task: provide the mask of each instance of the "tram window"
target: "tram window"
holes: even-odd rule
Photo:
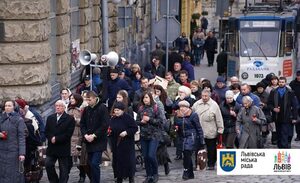
[[[292,33],[288,33],[287,31],[286,35],[285,46],[285,50],[284,48],[285,53],[291,52],[291,51],[293,47],[293,38]]]
[[[273,57],[277,56],[278,44],[278,38],[279,32],[277,31],[243,31],[242,30],[240,40],[241,38],[240,45],[240,54],[245,57],[259,56],[260,57]]]

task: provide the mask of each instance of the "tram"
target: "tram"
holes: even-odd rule
[[[239,16],[233,16],[229,17],[224,38],[224,49],[228,52],[227,71],[227,77],[237,76],[242,83],[246,82],[251,85],[256,85],[256,83],[262,80],[268,73],[273,73],[277,76],[282,76],[286,77],[289,83],[293,79],[297,63],[297,12],[299,11],[292,8],[272,7],[270,5],[260,4],[249,7],[245,7],[243,14]]]

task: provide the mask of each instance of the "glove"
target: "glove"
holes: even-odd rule
[[[121,132],[119,136],[121,137],[125,137],[127,134],[126,130],[125,132],[124,130],[123,132]]]

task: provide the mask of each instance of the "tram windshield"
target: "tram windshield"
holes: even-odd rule
[[[276,57],[278,53],[279,39],[279,30],[258,30],[260,29],[252,30],[244,30],[246,29],[240,31],[240,55],[243,57]]]

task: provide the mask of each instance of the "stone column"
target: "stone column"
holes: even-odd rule
[[[57,50],[56,54],[57,72],[58,81],[61,85],[63,87],[68,87],[70,84],[71,79],[70,64],[71,64],[70,49],[71,45],[70,44],[70,17],[69,13],[70,9],[69,0],[57,0],[56,16],[57,30],[56,29]]]
[[[3,34],[0,39],[0,101],[6,98],[14,99],[18,96],[23,98],[31,104],[41,104],[50,99],[51,95],[51,88],[49,84],[50,74],[50,56],[51,58],[50,45],[48,40],[50,29],[50,23],[48,19],[50,7],[50,4],[48,0],[41,0],[37,1],[27,0],[1,0],[0,5],[1,9],[0,14],[0,22],[2,29],[0,32]]]
[[[91,28],[92,26],[91,34],[92,38],[91,39],[92,46],[91,47],[91,51],[99,56],[100,54],[102,55],[101,33],[100,22],[101,18],[100,5],[100,0],[92,0],[92,13]]]
[[[120,31],[118,29],[118,10],[117,5],[111,2],[107,4],[109,5],[108,6],[109,12],[108,10],[108,15],[109,39],[109,46],[110,50],[108,51],[116,51],[117,53],[121,50],[118,50],[118,46],[120,42],[119,43],[118,37],[118,33],[116,32]]]
[[[80,19],[79,23],[80,29],[80,49],[82,50],[84,49],[91,50],[91,46],[90,42],[91,36],[91,26],[90,24],[92,20],[92,11],[90,5],[89,0],[80,0],[79,7]]]

